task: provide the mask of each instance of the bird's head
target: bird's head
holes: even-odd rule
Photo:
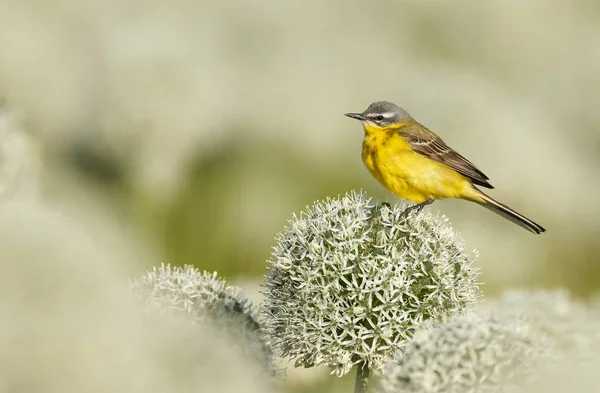
[[[366,110],[361,113],[347,113],[344,115],[361,121],[366,130],[387,128],[394,125],[403,123],[403,122],[411,119],[411,117],[405,110],[390,102],[382,101],[378,101],[371,104]]]

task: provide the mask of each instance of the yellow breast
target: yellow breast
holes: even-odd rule
[[[429,199],[450,198],[459,198],[469,191],[471,186],[467,179],[452,169],[443,164],[439,163],[413,151],[406,141],[393,129],[385,129],[369,130],[366,126],[362,149],[362,158],[365,165],[376,179],[389,190],[396,195],[411,202],[420,203]]]

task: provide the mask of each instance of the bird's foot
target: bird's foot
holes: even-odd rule
[[[425,206],[430,204],[434,202],[434,199],[430,198],[424,202],[411,206],[407,208],[402,212],[401,217],[402,218],[406,218],[412,212],[419,213],[424,207]]]

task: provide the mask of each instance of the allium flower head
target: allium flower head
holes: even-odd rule
[[[530,335],[526,321],[518,319],[498,319],[491,317],[483,319],[472,314],[455,317],[444,324],[428,332],[420,332],[406,350],[387,366],[381,382],[381,390],[385,393],[470,393],[493,392],[516,381],[520,375],[524,375],[545,352],[545,342],[542,335]]]
[[[251,304],[241,293],[241,289],[229,285],[222,279],[218,278],[216,273],[201,272],[193,266],[177,267],[162,264],[159,268],[145,273],[141,278],[132,281],[132,287],[137,296],[148,305],[161,311],[178,314],[182,313],[190,317],[195,323],[216,325],[217,329],[227,331],[237,344],[242,345],[247,354],[264,361],[267,368],[271,368],[271,353],[265,342],[263,333],[257,320]]]
[[[317,202],[298,217],[294,216],[278,238],[270,262],[271,266],[266,282],[266,299],[260,311],[270,335],[272,347],[280,355],[295,358],[297,366],[309,367],[322,364],[330,366],[337,376],[345,375],[354,364],[365,362],[371,370],[379,371],[393,353],[404,346],[412,338],[415,328],[425,320],[441,320],[448,316],[461,313],[478,299],[479,291],[476,283],[478,272],[472,265],[474,257],[465,252],[463,241],[449,226],[447,218],[433,215],[426,211],[403,218],[402,213],[407,206],[392,206],[372,201],[366,194],[353,192],[341,198]]]
[[[591,309],[584,304],[572,298],[568,291],[562,290],[552,290],[522,291],[512,290],[506,292],[499,300],[487,303],[484,311],[502,317],[525,317],[536,331],[547,336],[557,350],[568,352],[572,355],[585,356],[596,353],[595,349],[600,349],[600,322]]]

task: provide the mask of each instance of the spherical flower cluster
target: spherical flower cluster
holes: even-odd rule
[[[519,317],[526,318],[534,329],[541,334],[546,335],[556,349],[562,352],[562,355],[574,355],[582,357],[595,356],[600,347],[600,319],[592,312],[592,308],[572,298],[566,290],[554,290],[522,291],[512,290],[506,292],[499,300],[489,302],[483,312],[503,317]]]
[[[433,330],[420,332],[406,350],[387,366],[381,384],[381,392],[386,393],[471,393],[494,392],[515,382],[531,368],[545,353],[547,347],[543,336],[531,334],[526,321],[518,319],[497,319],[493,317],[484,318],[471,314],[456,317]]]
[[[261,360],[271,371],[272,359],[271,352],[265,342],[264,335],[257,320],[251,304],[241,293],[241,289],[229,285],[222,279],[218,278],[216,273],[201,272],[193,266],[175,267],[164,265],[147,272],[140,278],[132,281],[131,285],[138,298],[153,308],[164,312],[187,315],[196,323],[213,325],[229,334],[237,344],[243,346],[245,353]]]
[[[266,299],[261,308],[261,315],[270,336],[270,343],[277,354],[295,359],[297,366],[309,367],[323,364],[331,367],[337,376],[347,374],[354,364],[365,364],[372,370],[379,371],[390,357],[411,339],[416,328],[425,320],[442,320],[449,316],[462,313],[480,297],[477,283],[478,271],[473,266],[474,256],[465,252],[463,240],[449,225],[446,217],[433,215],[427,211],[403,216],[405,205],[397,206],[372,201],[366,194],[352,192],[340,198],[315,203],[299,216],[294,216],[278,238],[270,262],[271,266],[266,282]]]

